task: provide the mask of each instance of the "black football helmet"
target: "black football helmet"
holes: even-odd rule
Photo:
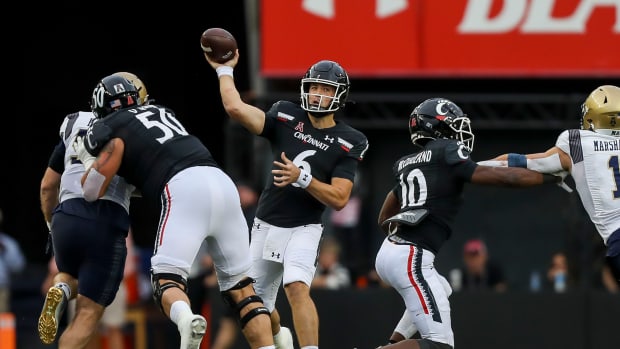
[[[612,85],[603,85],[593,90],[582,105],[581,129],[588,130],[603,134],[609,135],[620,136],[620,88]]]
[[[113,74],[102,79],[96,86],[93,91],[91,103],[91,110],[97,118],[102,118],[115,111],[121,109],[139,105],[140,97],[139,92],[134,84],[124,77],[116,74]]]
[[[439,138],[450,139],[454,139],[463,143],[470,152],[473,150],[474,140],[474,135],[471,130],[470,119],[463,112],[460,107],[451,101],[444,98],[432,98],[424,101],[415,108],[410,115],[409,122],[409,129],[412,143],[417,146],[423,147],[429,141]]]
[[[340,108],[344,108],[348,96],[350,85],[349,78],[345,70],[336,62],[328,60],[323,60],[316,63],[310,67],[301,81],[301,107],[312,115],[318,117],[324,116],[332,113],[336,111]],[[317,83],[330,85],[336,87],[336,91],[331,103],[325,108],[318,105],[310,105],[308,97],[310,96],[309,89],[311,83]],[[321,94],[321,98],[325,98]]]

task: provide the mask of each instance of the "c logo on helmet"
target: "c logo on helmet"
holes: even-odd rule
[[[466,148],[464,144],[460,142],[458,142],[459,146],[457,153],[459,157],[465,160],[469,158],[469,153]]]
[[[449,112],[447,111],[449,110],[443,111],[443,106],[447,104],[447,102],[440,102],[442,103],[438,103],[436,107],[436,111],[438,115],[445,115]]]

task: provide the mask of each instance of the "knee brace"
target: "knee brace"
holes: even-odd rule
[[[160,274],[151,274],[151,281],[153,292],[153,298],[155,302],[160,308],[161,312],[165,314],[162,303],[162,296],[165,291],[170,288],[177,287],[187,294],[187,283],[185,279],[179,275],[175,274],[167,273]],[[162,284],[158,283],[160,279],[171,280],[175,282],[166,282]],[[179,284],[183,284],[183,288],[180,287]]]
[[[249,304],[254,302],[263,304],[262,299],[256,295],[249,296],[243,299],[237,304],[230,295],[230,291],[241,289],[253,283],[255,280],[249,277],[242,280],[238,283],[228,290],[221,292],[224,302],[232,309],[237,312],[238,321],[242,330],[251,319],[261,314],[265,314],[269,316],[270,314],[269,310],[264,305],[253,309],[248,312],[241,318],[241,310]]]

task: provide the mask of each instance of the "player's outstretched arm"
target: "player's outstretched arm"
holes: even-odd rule
[[[218,63],[210,59],[206,53],[204,53],[205,58],[210,65],[215,69],[218,76],[221,97],[224,108],[228,115],[234,120],[238,122],[253,134],[259,134],[263,131],[265,120],[265,114],[262,110],[243,101],[234,83],[233,72],[239,58],[239,51],[236,50],[234,58],[224,63]]]
[[[105,145],[93,163],[82,176],[82,186],[84,194],[84,198],[88,201],[94,201],[103,196],[106,191],[108,186],[120,167],[124,151],[124,143],[122,139],[118,138],[113,138]]]
[[[550,183],[561,183],[563,178],[560,176],[556,176],[518,167],[496,167],[480,165],[476,167],[471,178],[471,183],[478,184],[511,187],[526,187]]]

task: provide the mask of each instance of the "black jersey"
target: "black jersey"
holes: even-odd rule
[[[329,184],[333,177],[344,178],[354,181],[355,174],[358,164],[363,158],[368,147],[368,141],[364,134],[344,123],[337,121],[334,127],[319,129],[314,128],[306,112],[299,105],[289,102],[281,101],[274,104],[266,114],[264,129],[261,135],[270,141],[274,160],[282,161],[280,155],[283,151],[297,166],[312,174],[313,178]],[[271,224],[282,227],[292,227],[308,224],[320,223],[325,206],[305,190],[295,185],[289,185],[282,188],[276,187],[273,183],[273,178],[269,178],[260,198],[256,216],[261,219]]]
[[[85,144],[86,149],[93,155],[97,154],[108,141],[113,138],[121,138],[124,142],[124,153],[121,165],[117,174],[138,188],[144,197],[152,203],[157,203],[165,184],[177,173],[189,167],[202,165],[211,166],[218,166],[209,151],[196,136],[190,135],[176,118],[173,111],[162,106],[154,105],[147,105],[117,111],[94,123],[87,133]]]
[[[430,215],[419,224],[413,227],[404,225],[400,227],[397,235],[422,247],[437,253],[442,244],[450,237],[454,220],[462,201],[462,194],[464,183],[470,181],[477,164],[470,159],[470,155],[463,144],[454,140],[438,139],[428,142],[421,151],[403,157],[396,161],[393,167],[393,172],[396,182],[393,191],[400,203],[400,212],[423,208],[429,211]]]

